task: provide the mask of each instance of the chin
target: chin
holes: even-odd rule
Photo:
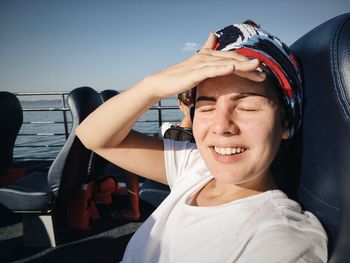
[[[236,185],[244,183],[248,181],[246,178],[242,178],[242,175],[240,175],[232,171],[228,172],[229,171],[213,171],[212,173],[214,177],[218,182],[226,184],[232,184]]]

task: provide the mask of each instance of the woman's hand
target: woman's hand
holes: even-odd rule
[[[244,56],[239,54],[234,51],[218,51],[212,50],[216,43],[216,36],[212,32],[201,50],[197,53],[183,61],[148,77],[147,78],[149,84],[155,91],[158,97],[161,98],[177,94],[194,87],[207,78],[211,78],[224,75],[233,74],[258,82],[265,80],[266,74],[259,71],[259,66],[260,62],[256,59],[250,60]]]

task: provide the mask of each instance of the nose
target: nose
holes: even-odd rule
[[[240,131],[238,126],[235,120],[234,115],[229,109],[222,107],[217,107],[215,117],[214,115],[213,124],[213,133],[217,135],[227,136],[231,136],[239,134]]]

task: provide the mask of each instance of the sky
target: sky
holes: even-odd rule
[[[94,0],[0,0],[0,91],[21,92],[68,91],[81,86],[89,86],[100,91],[106,89],[126,90],[146,76],[178,62],[189,56],[198,50],[209,34],[233,23],[239,23],[249,18],[261,25],[265,30],[276,35],[288,45],[318,25],[336,16],[350,11],[350,0],[295,0],[291,1],[275,0],[214,0],[153,0]]]

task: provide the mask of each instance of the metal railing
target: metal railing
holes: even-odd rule
[[[72,122],[70,111],[67,103],[67,99],[69,92],[18,92],[14,93],[21,101],[24,117],[22,127],[17,137],[14,154],[14,158],[18,161],[39,160],[52,161],[58,153],[60,149],[64,144],[69,135]],[[171,118],[163,116],[164,111],[173,110],[178,110],[178,105],[163,105],[161,100],[158,104],[150,108],[148,112],[149,118],[146,113],[135,125],[135,129],[147,134],[155,136],[158,132],[159,128],[164,121],[176,122],[180,120],[180,115],[173,114]],[[46,113],[46,119],[42,118],[39,113]],[[48,115],[55,113],[55,116],[52,117]],[[39,131],[34,127],[41,127]],[[156,114],[149,113],[156,111]],[[58,125],[53,129],[53,125]],[[41,154],[37,154],[38,150]]]
[[[67,139],[69,135],[68,127],[67,112],[71,110],[67,107],[67,97],[69,93],[70,92],[18,92],[13,94],[20,98],[23,97],[31,97],[35,96],[37,97],[44,96],[48,97],[49,96],[59,96],[62,106],[60,107],[38,108],[22,108],[23,112],[41,112],[39,111],[52,112],[57,111],[62,112],[63,116],[63,120],[62,122],[48,121],[40,121],[42,120],[34,121],[28,121],[24,120],[22,124],[52,124],[56,123],[63,124],[64,130],[64,134],[66,138]],[[37,135],[38,136],[48,136],[61,135],[63,134],[51,133],[41,133],[31,134],[25,133],[27,134],[21,134],[20,132],[19,136]]]

